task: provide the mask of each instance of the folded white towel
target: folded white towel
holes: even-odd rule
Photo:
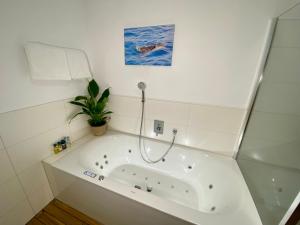
[[[64,48],[57,47],[45,44],[33,42],[30,42],[25,45],[25,49],[29,64],[31,72],[32,79],[41,80],[71,80],[71,78],[67,60],[65,50]]]
[[[28,42],[25,46],[25,50],[28,60],[31,72],[32,79],[39,80],[66,80],[77,79],[90,78],[92,77],[89,62],[87,56],[83,50],[66,48],[62,47],[54,46],[37,42]]]
[[[66,51],[67,60],[70,72],[72,79],[78,79],[89,78],[93,77],[91,75],[90,67],[87,56],[83,50],[71,49],[65,49]]]

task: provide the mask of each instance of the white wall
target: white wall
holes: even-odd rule
[[[127,96],[139,96],[140,94],[136,87],[137,81],[144,80],[148,85],[147,94],[150,98],[234,107],[246,108],[252,85],[256,76],[255,72],[259,63],[259,59],[263,46],[263,41],[267,27],[268,20],[295,1],[269,0],[258,0],[254,1],[240,0],[209,1],[205,0],[181,0],[149,1],[131,0],[121,1],[113,0],[109,1],[89,0],[89,30],[94,51],[94,65],[97,79],[105,85],[111,86],[113,94]],[[124,27],[131,27],[158,24],[176,24],[175,41],[172,67],[124,66],[123,31]]]
[[[29,70],[24,52],[23,45],[27,41],[39,41],[59,45],[87,49],[88,45],[86,17],[86,1],[81,0],[0,0],[0,26],[1,30],[0,41],[0,112],[4,112],[25,107],[61,99],[65,99],[73,96],[81,92],[85,83],[81,81],[64,82],[32,81],[29,76]]]

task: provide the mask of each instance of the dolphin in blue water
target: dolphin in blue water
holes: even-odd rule
[[[162,43],[158,43],[160,44],[156,44],[147,46],[142,46],[140,47],[136,46],[136,50],[141,53],[145,54],[146,53],[160,49],[161,49],[165,46]]]

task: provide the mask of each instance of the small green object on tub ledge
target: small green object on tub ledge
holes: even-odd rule
[[[76,116],[84,114],[89,117],[88,122],[94,135],[99,136],[103,135],[106,132],[108,120],[110,119],[109,115],[113,112],[107,110],[107,105],[109,98],[110,93],[108,88],[104,90],[100,97],[100,90],[99,86],[94,79],[89,82],[87,89],[89,95],[85,96],[76,96],[74,100],[69,102],[72,104],[81,107],[81,111],[77,112],[70,120],[70,123]]]

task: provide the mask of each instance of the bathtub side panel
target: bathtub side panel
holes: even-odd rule
[[[192,225],[189,223],[164,213],[152,208],[136,202],[125,197],[119,195],[87,181],[77,178],[74,176],[55,168],[48,164],[44,164],[52,191],[57,199],[80,211],[106,225],[130,225],[134,224],[139,225],[151,225],[155,224],[172,225]]]
[[[56,197],[61,193],[63,192],[70,186],[74,183],[75,183],[77,178],[74,176],[70,175],[67,173],[55,168],[49,164],[44,162],[43,161],[43,165],[47,176],[48,182],[49,180],[50,187],[54,196],[55,197]]]

